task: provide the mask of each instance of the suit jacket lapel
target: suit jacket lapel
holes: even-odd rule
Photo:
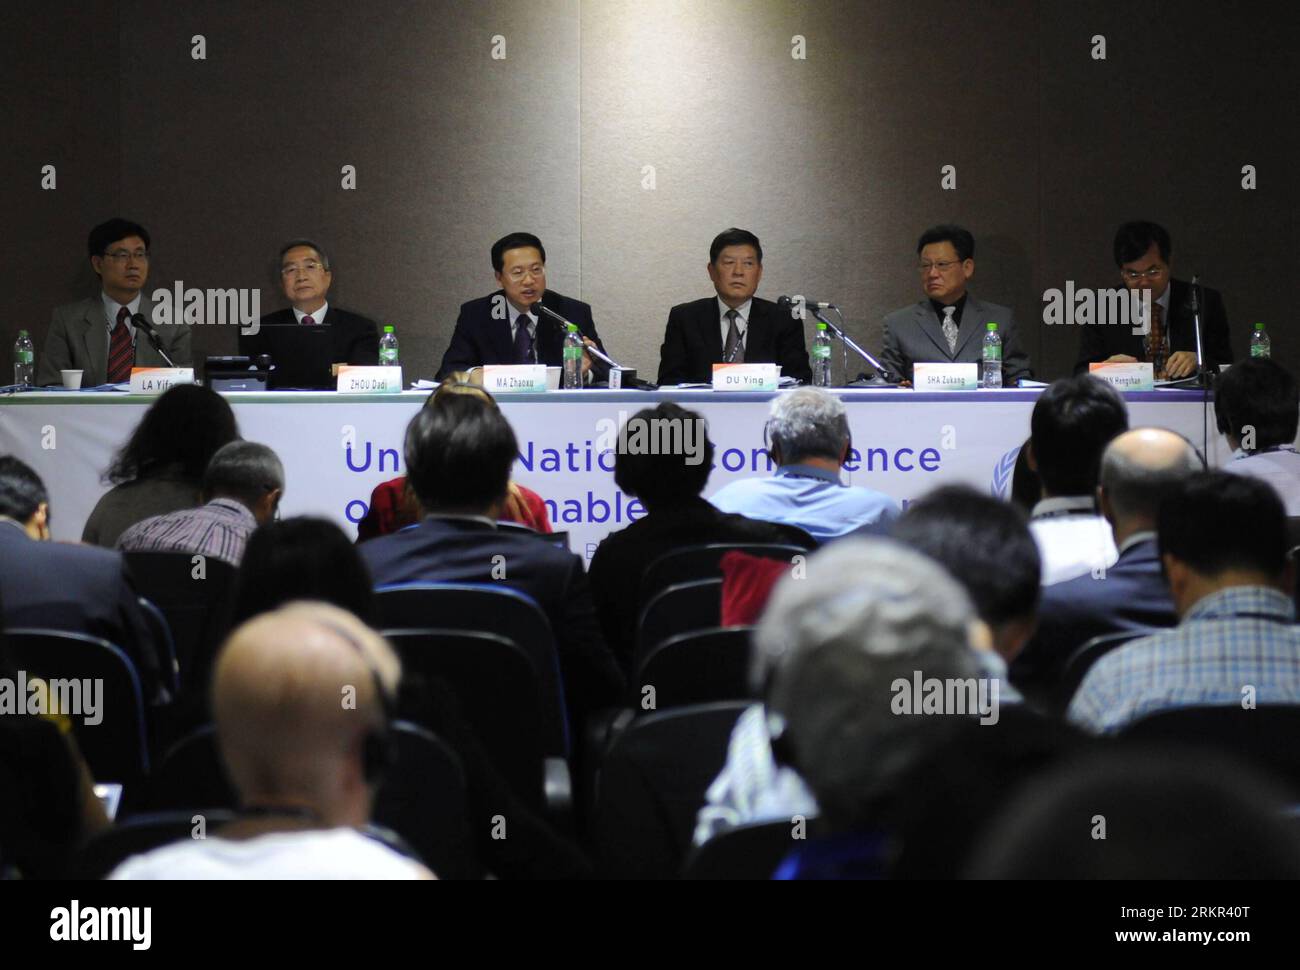
[[[956,350],[953,356],[954,361],[961,360],[963,351],[974,334],[984,332],[986,312],[983,306],[973,295],[968,293],[966,303],[963,309],[961,322],[959,328]],[[1005,325],[1005,321],[999,321],[1000,327]]]
[[[495,348],[497,359],[510,364],[514,364],[514,349],[511,337],[510,318],[513,311],[503,290],[498,290],[489,299],[488,313],[489,317],[489,341]],[[505,310],[504,318],[498,318],[493,315],[497,296]]]
[[[942,326],[928,299],[916,304],[914,314],[919,329],[928,336],[942,355],[943,359],[954,359],[950,353],[947,341],[943,334]]]
[[[86,301],[81,323],[83,329],[81,336],[91,374],[96,375],[98,379],[92,382],[88,380],[82,385],[88,387],[104,383],[107,379],[107,366],[108,322],[101,297],[95,297]]]

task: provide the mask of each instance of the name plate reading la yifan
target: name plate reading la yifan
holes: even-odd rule
[[[940,390],[979,390],[978,364],[971,362],[953,363],[918,362],[914,364],[913,385],[915,390],[933,391]]]
[[[402,371],[400,366],[371,366],[345,365],[339,367],[337,377],[337,392],[342,393],[400,393],[402,389]]]
[[[778,386],[779,365],[767,363],[714,363],[712,367],[712,385],[714,390],[749,391],[776,391]]]
[[[1094,362],[1089,365],[1089,374],[1111,384],[1117,391],[1149,391],[1154,389],[1154,368],[1151,362]]]
[[[482,369],[482,386],[491,393],[532,392],[545,392],[547,388],[547,367],[543,365],[485,365]]]
[[[195,382],[193,368],[176,368],[132,367],[129,390],[132,394],[155,395],[161,394],[173,386],[181,384],[191,384]]]

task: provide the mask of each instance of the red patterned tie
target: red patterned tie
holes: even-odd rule
[[[134,361],[134,348],[126,323],[130,316],[130,310],[124,306],[118,310],[116,326],[111,332],[108,359],[107,382],[112,384],[130,381],[132,365]]]

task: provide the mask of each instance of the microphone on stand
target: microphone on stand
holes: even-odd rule
[[[584,343],[585,351],[607,364],[610,368],[609,385],[611,389],[623,388],[633,386],[637,381],[635,369],[624,367],[592,343]],[[544,313],[559,323],[566,329],[572,323],[545,305],[539,299],[529,308],[540,315]]]
[[[878,383],[897,384],[898,380],[889,369],[856,343],[843,329],[843,313],[834,303],[815,301],[801,298],[797,299],[783,295],[776,300],[779,307],[792,308],[800,305],[811,310],[817,320],[826,324],[829,330],[860,357],[876,370],[878,378],[868,378],[861,374],[858,380],[865,380],[870,383]],[[842,325],[838,326],[820,313],[821,309],[831,309],[840,319]],[[857,381],[847,383],[854,385]]]
[[[159,335],[154,327],[141,312],[137,312],[130,317],[133,325],[145,333],[154,348],[169,366],[173,368],[177,366],[162,347]]]

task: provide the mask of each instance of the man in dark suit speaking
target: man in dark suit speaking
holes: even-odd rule
[[[1149,335],[1133,334],[1133,326],[1095,325],[1080,327],[1080,351],[1075,373],[1084,372],[1090,363],[1150,361],[1156,364],[1156,376],[1176,380],[1194,375],[1196,368],[1196,338],[1189,283],[1171,278],[1172,243],[1168,231],[1156,223],[1139,221],[1123,224],[1114,239],[1114,258],[1125,286],[1131,290],[1151,290],[1152,316]],[[1224,301],[1218,291],[1199,286],[1203,360],[1210,372],[1233,361]],[[1153,347],[1148,338],[1161,338],[1161,348]]]
[[[564,332],[560,322],[532,307],[539,301],[564,319],[578,326],[585,344],[603,350],[588,304],[547,289],[545,269],[546,253],[539,238],[527,232],[514,232],[495,242],[491,249],[491,263],[501,290],[463,304],[436,378],[442,380],[452,373],[483,365],[538,364],[561,367]],[[583,381],[606,379],[609,366],[583,353]]]
[[[658,384],[710,383],[714,363],[776,363],[782,367],[782,374],[810,384],[811,374],[801,320],[776,304],[754,296],[762,275],[762,250],[758,237],[746,230],[731,227],[712,241],[707,269],[717,295],[672,307],[661,350]]]
[[[311,362],[275,360],[278,369],[293,375],[293,386],[328,388],[336,386],[330,365],[341,363],[372,366],[378,365],[378,334],[375,322],[363,316],[330,306],[326,298],[333,278],[328,256],[316,242],[298,238],[281,247],[279,259],[282,290],[292,306],[261,317],[257,333],[239,335],[240,355],[270,354],[275,359],[284,329],[291,327],[328,327],[319,356]],[[273,385],[283,385],[281,380],[273,380]]]
[[[884,319],[882,361],[905,381],[910,382],[916,362],[981,362],[987,322],[996,322],[1002,339],[1004,387],[1015,387],[1020,378],[1031,376],[1030,360],[1021,343],[1011,307],[981,302],[966,288],[975,270],[973,234],[958,225],[941,225],[925,230],[917,244],[918,270],[926,298],[915,304],[892,312]]]

